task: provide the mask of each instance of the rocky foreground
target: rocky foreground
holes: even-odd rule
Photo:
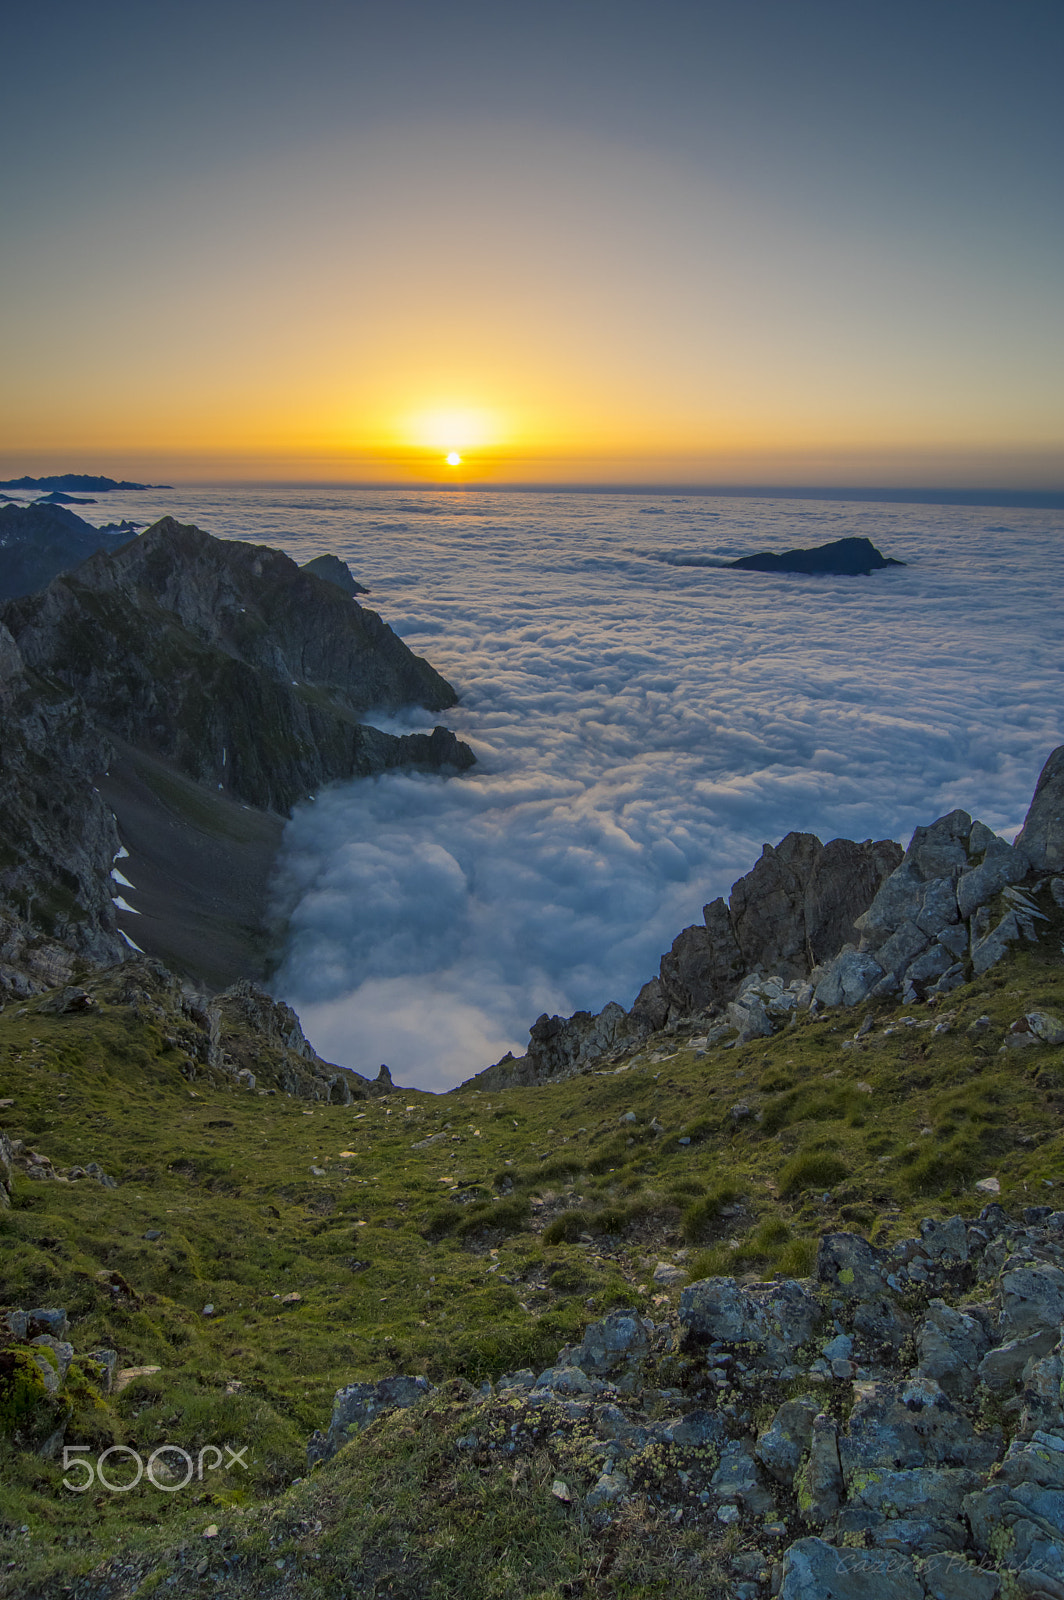
[[[605,1524],[634,1499],[645,1499],[715,1539],[727,1527],[742,1531],[747,1547],[731,1561],[734,1600],[866,1600],[988,1600],[1007,1595],[1058,1600],[1064,1589],[1064,1212],[1032,1206],[1018,1222],[993,1203],[975,1220],[924,1221],[920,1235],[882,1251],[850,1233],[821,1238],[814,1279],[748,1285],[728,1277],[693,1283],[683,1290],[676,1319],[659,1324],[621,1310],[588,1327],[579,1346],[565,1348],[547,1371],[507,1373],[470,1408],[468,1433],[456,1445],[488,1473],[546,1441],[558,1471],[550,1492]],[[307,1453],[310,1465],[327,1460],[384,1412],[427,1402],[432,1389],[423,1378],[397,1378],[340,1389],[327,1432],[314,1434]]]
[[[724,1589],[735,1600],[945,1600],[1061,1600],[1064,1583],[1064,1213],[1035,1205],[1016,1220],[992,1203],[974,1220],[924,1221],[919,1236],[880,1250],[848,1232],[822,1236],[813,1278],[750,1284],[725,1276],[685,1287],[675,1314],[659,1322],[622,1309],[593,1324],[544,1371],[512,1371],[451,1410],[443,1453],[486,1482],[507,1473],[516,1484],[534,1457],[544,1494],[605,1541],[612,1525],[639,1514],[698,1535],[715,1550]],[[388,1451],[390,1413],[435,1416],[441,1394],[424,1377],[399,1376],[339,1389],[328,1428],[308,1443],[309,1478],[300,1491],[301,1560],[266,1560],[248,1528],[231,1518],[218,1551],[177,1550],[167,1560],[189,1593],[228,1574],[238,1594],[318,1594],[300,1582],[309,1562],[330,1558],[329,1532],[314,1510],[332,1518],[350,1451]],[[37,1308],[7,1313],[8,1331],[26,1342],[14,1354],[46,1413],[74,1358],[64,1310]],[[84,1596],[133,1594],[145,1571],[111,1562],[76,1588]],[[347,1550],[343,1593],[395,1593],[361,1570],[359,1550]],[[106,1389],[123,1380],[111,1351],[85,1353]],[[42,1448],[57,1450],[62,1428]]]

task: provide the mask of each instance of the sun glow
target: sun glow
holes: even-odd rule
[[[485,409],[469,407],[441,407],[417,413],[407,419],[400,432],[411,446],[445,452],[449,465],[460,464],[462,452],[489,447],[497,443],[502,431],[498,418]]]

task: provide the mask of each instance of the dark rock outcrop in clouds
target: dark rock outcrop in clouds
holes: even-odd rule
[[[334,585],[350,596],[369,593],[367,588],[355,580],[347,563],[332,553],[326,553],[303,564],[301,570],[312,574]]]
[[[795,573],[813,575],[866,575],[876,570],[906,564],[893,558],[886,557],[865,537],[847,537],[821,546],[778,553],[768,552],[742,557],[728,564],[730,568],[769,572]]]

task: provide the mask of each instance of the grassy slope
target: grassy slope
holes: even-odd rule
[[[1,1444],[0,1594],[35,1592],[36,1575],[83,1572],[112,1549],[198,1544],[207,1522],[236,1518],[253,1559],[295,1561],[318,1579],[284,1577],[290,1593],[333,1593],[356,1548],[367,1587],[356,1593],[566,1594],[565,1583],[588,1582],[606,1547],[539,1480],[554,1469],[533,1439],[512,1473],[486,1477],[445,1447],[471,1424],[465,1388],[445,1390],[435,1403],[436,1421],[391,1417],[340,1458],[279,1498],[304,1469],[308,1434],[325,1425],[335,1388],[399,1370],[473,1384],[523,1365],[542,1367],[590,1319],[619,1304],[634,1304],[660,1319],[680,1290],[659,1290],[651,1279],[655,1262],[679,1260],[694,1276],[730,1271],[757,1277],[808,1271],[817,1234],[846,1227],[880,1241],[914,1232],[921,1215],[975,1214],[983,1202],[974,1180],[997,1176],[1005,1206],[1058,1202],[1064,1180],[1064,1047],[998,1053],[1006,1027],[1025,1011],[1042,1007],[1064,1016],[1063,916],[1049,902],[1053,923],[1039,947],[1024,952],[932,1010],[875,1012],[876,1027],[860,1044],[842,1049],[863,1013],[804,1020],[775,1039],[702,1054],[682,1038],[653,1040],[619,1070],[536,1089],[433,1097],[415,1092],[350,1106],[314,1106],[195,1077],[164,1025],[108,1004],[90,1016],[43,1016],[29,1006],[0,1014],[0,1119],[59,1166],[96,1160],[121,1181],[113,1192],[93,1184],[16,1183],[16,1205],[0,1215],[1,1297],[7,1306],[65,1305],[78,1351],[111,1346],[121,1366],[159,1365],[159,1374],[135,1380],[103,1405],[83,1386],[67,1441],[93,1446],[123,1441],[147,1455],[162,1440],[196,1451],[207,1444],[249,1444],[252,1467],[170,1496],[143,1485],[131,1493],[78,1496],[61,1488],[62,1467]],[[620,1595],[656,1592],[664,1539],[682,1544],[681,1531],[615,1523],[607,1541],[613,1588]],[[966,1024],[986,1012],[990,1030],[972,1039]],[[712,1592],[707,1566],[690,1592]],[[946,1012],[955,1013],[948,1032],[933,1031]]]

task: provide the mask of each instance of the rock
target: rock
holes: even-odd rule
[[[9,1207],[11,1202],[12,1176],[14,1164],[14,1156],[11,1143],[4,1131],[0,1128],[0,1210]]]
[[[979,1320],[961,1310],[952,1308],[939,1298],[930,1302],[926,1316],[916,1335],[918,1359],[914,1375],[935,1380],[946,1394],[955,1399],[970,1399],[974,1392],[977,1379],[977,1369],[989,1343],[987,1332]]]
[[[998,1481],[965,1497],[964,1508],[976,1550],[994,1554],[995,1561],[1016,1572],[1018,1592],[1037,1595],[1051,1593],[1035,1580],[1021,1588],[1017,1579],[1025,1567],[1034,1575],[1049,1573],[1060,1583],[1064,1578],[1064,1492],[1025,1482],[1014,1488]]]
[[[98,1370],[99,1378],[99,1387],[103,1393],[110,1393],[113,1389],[117,1372],[117,1353],[110,1349],[99,1349],[88,1353],[83,1359],[94,1366]]]
[[[46,1014],[50,1013],[59,1014],[92,1012],[96,1007],[96,1003],[92,996],[81,987],[68,985],[59,992],[50,996],[41,1002],[36,1008],[39,1013]]]
[[[751,1288],[742,1287],[732,1278],[716,1278],[689,1285],[681,1295],[679,1318],[683,1342],[696,1348],[713,1343],[744,1345],[746,1357],[760,1366],[783,1366],[793,1359],[793,1352],[814,1336],[824,1313],[814,1298],[795,1280]]]
[[[998,838],[988,850],[982,863],[962,875],[957,885],[956,899],[961,918],[967,920],[977,908],[992,900],[1005,886],[1022,882],[1030,870],[1030,862],[1023,848],[1015,849]]]
[[[994,1431],[980,1436],[965,1415],[930,1378],[916,1378],[904,1383],[874,1382],[855,1385],[856,1402],[849,1418],[848,1429],[838,1440],[841,1468],[849,1487],[860,1476],[885,1469],[898,1470],[931,1466],[955,1466],[986,1470],[1000,1449],[1000,1434]]]
[[[995,1600],[1001,1593],[1000,1579],[995,1573],[970,1564],[963,1556],[954,1551],[931,1554],[922,1566],[920,1575],[929,1600]]]
[[[654,1269],[653,1282],[657,1285],[663,1287],[671,1287],[685,1282],[688,1275],[685,1269],[666,1262],[658,1262]]]
[[[978,976],[995,965],[1007,955],[1010,946],[1021,939],[1022,931],[1015,911],[1009,909],[987,934],[972,944],[972,972]]]
[[[650,1029],[644,1017],[628,1015],[618,1003],[610,1002],[599,1014],[578,1011],[569,1018],[542,1014],[531,1027],[529,1046],[525,1056],[516,1059],[510,1054],[469,1081],[492,1090],[512,1086],[560,1080],[575,1075],[614,1050],[639,1043]]]
[[[1036,870],[1044,872],[1059,871],[1064,865],[1064,745],[1051,752],[1039,777],[1029,811],[1016,842],[1017,848],[1022,850]]]
[[[866,1299],[884,1294],[886,1271],[884,1254],[858,1235],[840,1232],[825,1235],[819,1240],[815,1272],[817,1280],[846,1299]]]
[[[327,553],[302,564],[300,570],[314,575],[332,584],[350,596],[369,593],[370,591],[355,580],[347,564],[333,553]]]
[[[669,952],[661,958],[658,988],[667,1012],[671,1008],[682,1014],[693,1014],[708,1006],[726,1001],[736,990],[746,969],[725,902],[721,898],[704,908],[705,927],[696,925],[683,930],[674,941]]]
[[[681,1420],[665,1427],[662,1433],[667,1439],[685,1448],[700,1449],[706,1446],[721,1446],[728,1436],[725,1422],[719,1413],[697,1409],[687,1413]]]
[[[570,1396],[593,1395],[602,1391],[604,1385],[574,1364],[565,1364],[549,1368],[542,1372],[536,1380],[533,1391],[548,1391],[553,1395]]]
[[[998,1479],[1013,1488],[1022,1483],[1032,1483],[1047,1488],[1064,1489],[1064,1437],[1039,1431],[1029,1442],[1014,1441],[1009,1447],[998,1471]]]
[[[833,841],[825,846],[812,834],[789,833],[776,848],[766,845],[756,867],[733,886],[729,903],[731,920],[747,971],[771,971],[785,979],[806,978],[818,963],[832,958],[847,942],[856,942],[855,921],[873,899],[884,879],[898,864],[901,852],[894,841]]]
[[[68,1331],[69,1323],[66,1309],[44,1308],[33,1308],[26,1313],[26,1331],[23,1337],[33,1337],[40,1334],[46,1334],[61,1340]]]
[[[963,1218],[955,1216],[947,1220],[923,1219],[920,1225],[919,1254],[926,1259],[938,1262],[966,1263],[969,1255],[967,1229]]]
[[[1047,1264],[1041,1264],[1036,1267],[1023,1265],[1008,1268],[1002,1275],[1000,1282],[1001,1313],[998,1333],[1002,1340],[1012,1340],[1049,1329],[1058,1329],[1064,1321],[1064,1270]]]
[[[869,996],[886,975],[878,960],[867,952],[847,946],[834,960],[816,986],[815,996],[820,1006],[856,1006]]]
[[[500,1392],[506,1389],[525,1391],[531,1390],[535,1386],[536,1376],[531,1369],[521,1369],[515,1372],[504,1375],[498,1379],[497,1387]]]
[[[745,1043],[752,1039],[762,1037],[770,1037],[775,1031],[766,1009],[759,995],[749,991],[739,1000],[729,1003],[725,1013],[725,1020],[739,1031],[738,1043]]]
[[[65,1381],[74,1353],[74,1346],[70,1343],[56,1338],[48,1334],[41,1334],[31,1340],[31,1346],[44,1348],[50,1350],[54,1358],[60,1384]]]
[[[611,1505],[623,1499],[630,1489],[629,1481],[621,1472],[603,1472],[595,1485],[585,1497],[585,1504],[589,1510],[599,1509],[604,1506]]]
[[[1053,1326],[1041,1329],[1022,1338],[1010,1340],[989,1351],[980,1362],[978,1368],[978,1379],[994,1392],[1013,1388],[1020,1380],[1029,1362],[1036,1361],[1050,1352],[1058,1341],[1059,1327]]]
[[[721,1447],[719,1462],[711,1477],[710,1484],[713,1493],[721,1500],[740,1505],[748,1515],[761,1515],[774,1510],[775,1502],[769,1490],[762,1484],[754,1457],[748,1440],[727,1440]]]
[[[813,1422],[820,1408],[812,1399],[802,1398],[783,1403],[778,1409],[769,1428],[759,1436],[756,1447],[756,1455],[774,1479],[787,1488],[791,1487],[802,1457],[808,1448],[812,1437]]]
[[[643,1319],[636,1312],[618,1311],[587,1327],[582,1341],[574,1355],[574,1364],[589,1375],[600,1376],[637,1363],[650,1351],[650,1337]]]
[[[327,1434],[315,1431],[308,1445],[308,1469],[320,1461],[330,1459],[351,1436],[367,1427],[380,1415],[392,1410],[410,1407],[432,1392],[432,1387],[424,1377],[397,1376],[376,1382],[358,1383],[339,1389],[335,1395],[332,1414]]]
[[[910,1557],[891,1552],[836,1547],[812,1536],[791,1545],[784,1555],[778,1600],[925,1600],[924,1587],[917,1577],[914,1563]]]
[[[820,546],[777,553],[764,552],[743,557],[725,564],[730,568],[764,572],[778,572],[811,575],[865,575],[889,567],[906,565],[894,558],[884,557],[868,539],[863,537],[845,537]]]
[[[1049,1435],[1059,1436],[1064,1431],[1064,1328],[1060,1338],[1050,1352],[1024,1371],[1023,1406],[1020,1432],[1025,1437],[1044,1438]]]
[[[1042,1011],[1035,1011],[1026,1014],[1025,1018],[1029,1031],[1043,1042],[1053,1046],[1064,1044],[1064,1020],[1050,1013]]]
[[[836,1422],[826,1413],[821,1412],[813,1420],[808,1459],[797,1475],[795,1485],[799,1509],[806,1522],[821,1527],[833,1517],[843,1497],[843,1478],[840,1463]]]

